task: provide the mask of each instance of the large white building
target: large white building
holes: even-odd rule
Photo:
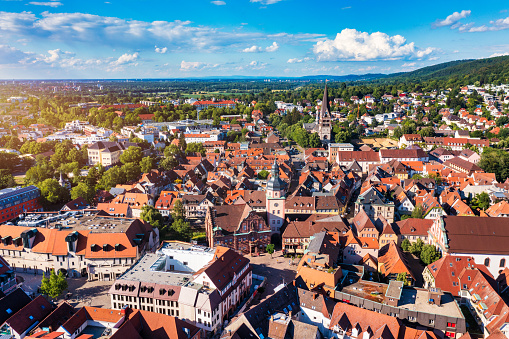
[[[175,316],[207,331],[215,331],[231,316],[243,299],[250,295],[250,290],[252,283],[252,271],[249,260],[232,250],[225,247],[210,248],[181,242],[170,241],[164,243],[156,254],[146,254],[134,265],[118,278],[109,290],[113,309],[121,309],[126,305],[131,308],[145,310]]]
[[[498,277],[501,271],[509,267],[509,248],[506,243],[509,239],[509,218],[503,217],[497,217],[481,218],[466,216],[443,216],[435,219],[429,231],[428,243],[434,245],[442,254],[470,257],[474,258],[475,264],[484,264],[494,277]]]
[[[152,228],[149,224],[138,219],[112,217],[101,211],[93,210],[81,210],[62,213],[58,212],[44,212],[28,214],[15,225],[0,225],[0,233],[2,240],[0,247],[1,255],[9,262],[13,270],[40,274],[44,272],[49,273],[50,269],[62,270],[71,276],[76,277],[88,275],[89,280],[113,280],[123,272],[146,252],[155,251],[159,244],[159,237],[158,230]]]

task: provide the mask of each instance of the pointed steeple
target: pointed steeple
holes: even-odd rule
[[[322,101],[321,109],[320,114],[320,118],[327,116],[330,112],[329,101],[328,96],[327,85],[327,81],[326,79],[324,93]]]
[[[279,176],[279,167],[276,160],[274,160],[274,163],[273,163],[271,171],[272,177],[278,178]]]

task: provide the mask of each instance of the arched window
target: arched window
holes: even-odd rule
[[[500,261],[500,266],[498,267],[505,267],[505,260],[503,257]]]
[[[487,267],[489,267],[490,263],[490,259],[488,258],[487,257],[484,261],[484,265]]]

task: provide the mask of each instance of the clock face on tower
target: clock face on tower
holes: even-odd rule
[[[276,203],[275,202],[274,207],[278,207],[279,205],[280,204]]]

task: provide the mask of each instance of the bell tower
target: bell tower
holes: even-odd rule
[[[285,189],[286,183],[280,179],[279,174],[279,167],[275,159],[271,172],[271,177],[267,183],[266,190],[267,194],[266,199],[267,221],[270,226],[273,233],[279,233],[285,219]]]
[[[324,93],[321,108],[319,115],[318,128],[318,132],[320,139],[323,143],[329,143],[331,140],[331,119],[329,103],[327,86],[327,82],[326,80]]]

